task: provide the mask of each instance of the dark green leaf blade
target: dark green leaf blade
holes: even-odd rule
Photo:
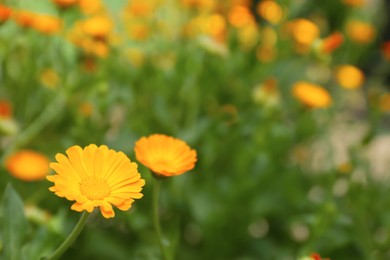
[[[1,217],[1,230],[3,242],[3,255],[4,259],[15,260],[22,259],[21,253],[21,249],[24,241],[26,237],[28,228],[28,223],[25,217],[24,212],[24,208],[22,200],[17,193],[9,183],[6,188],[2,199],[0,215]]]

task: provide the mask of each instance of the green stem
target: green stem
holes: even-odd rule
[[[19,147],[24,145],[28,142],[37,134],[49,124],[51,120],[53,120],[57,114],[61,112],[61,106],[65,99],[63,92],[59,92],[57,96],[52,100],[41,114],[36,118],[34,122],[21,133],[17,137],[14,141],[12,145],[10,145],[1,158],[0,162],[4,162],[5,158],[15,150]]]
[[[73,230],[65,240],[56,250],[51,256],[42,259],[47,260],[54,260],[59,258],[75,241],[83,229],[85,225],[90,214],[86,211],[84,211],[74,229]]]
[[[161,185],[161,181],[156,178],[154,178],[155,182],[154,184],[153,197],[153,218],[155,230],[156,231],[159,245],[161,254],[163,259],[167,260],[168,258],[166,252],[165,253],[164,240],[160,224],[159,215],[159,193]]]

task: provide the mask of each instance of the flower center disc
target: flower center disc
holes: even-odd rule
[[[110,189],[106,181],[101,179],[89,177],[89,178],[84,179],[80,184],[80,190],[82,194],[86,197],[91,200],[101,200],[108,196],[110,192]]]

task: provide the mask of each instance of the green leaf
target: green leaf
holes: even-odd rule
[[[24,216],[23,203],[17,192],[13,188],[9,183],[5,190],[2,201],[0,214],[1,218],[1,222],[0,223],[3,242],[3,255],[4,259],[14,260],[18,260],[23,259],[21,254],[21,250],[22,246],[27,234],[28,227],[28,223]]]

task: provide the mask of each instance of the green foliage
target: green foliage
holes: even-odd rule
[[[184,24],[201,12],[196,8],[187,10],[176,1],[170,1],[162,10],[147,16],[150,37],[143,40],[131,38],[121,22],[126,1],[106,1],[107,12],[116,23],[112,37],[107,42],[109,54],[103,57],[89,52],[70,40],[68,34],[76,23],[87,18],[75,7],[63,10],[48,1],[36,5],[34,1],[6,1],[10,7],[48,13],[60,17],[65,24],[62,32],[48,36],[29,28],[22,28],[13,19],[0,24],[0,101],[6,101],[13,107],[10,118],[0,118],[0,155],[2,163],[0,170],[0,190],[4,190],[1,208],[1,259],[38,259],[53,252],[70,233],[80,215],[70,209],[71,202],[53,195],[46,180],[27,182],[11,176],[6,164],[7,157],[17,150],[32,149],[45,153],[52,162],[57,153],[63,153],[71,145],[105,144],[111,148],[122,151],[135,161],[134,144],[140,137],[160,132],[183,139],[197,151],[198,161],[194,170],[181,176],[164,180],[161,187],[160,212],[162,230],[172,245],[170,253],[178,259],[236,259],[243,260],[266,259],[298,259],[316,252],[332,259],[389,259],[390,229],[388,165],[379,160],[388,149],[371,151],[389,134],[389,112],[381,107],[380,98],[388,93],[389,62],[381,53],[386,16],[382,11],[385,1],[363,8],[347,6],[341,1],[285,1],[277,2],[290,11],[280,24],[272,24],[255,14],[260,36],[253,47],[245,47],[239,39],[240,31],[226,21],[228,34],[222,47],[208,38],[183,36]],[[139,163],[139,171],[146,182],[141,199],[127,212],[116,211],[115,219],[105,219],[93,212],[85,229],[76,242],[64,255],[63,259],[161,259],[152,218],[152,178],[147,169]],[[292,95],[292,85],[302,80],[321,85],[332,96],[332,105],[325,109],[308,108]],[[284,34],[289,22],[296,18],[305,18],[317,22],[320,32],[318,39],[303,54],[296,50],[296,42]],[[342,64],[351,64],[361,68],[366,77],[361,89],[342,89],[333,73]],[[356,43],[347,35],[346,24],[353,19],[364,20],[376,30],[376,36],[367,44]],[[277,53],[273,60],[265,61],[257,57],[258,47],[263,46],[263,28],[272,29],[277,37],[274,47]],[[321,41],[335,31],[342,31],[344,43],[332,53],[325,54],[316,49]],[[256,92],[265,88],[270,79],[276,82],[277,102]],[[48,85],[44,76],[48,70],[59,77]],[[228,18],[227,3],[223,2],[217,12]]]
[[[7,185],[4,193],[2,198],[1,211],[1,235],[3,255],[4,259],[16,260],[19,259],[28,259],[23,253],[23,247],[25,244],[29,229],[28,228],[28,222],[25,217],[23,207],[23,202],[11,185]]]

